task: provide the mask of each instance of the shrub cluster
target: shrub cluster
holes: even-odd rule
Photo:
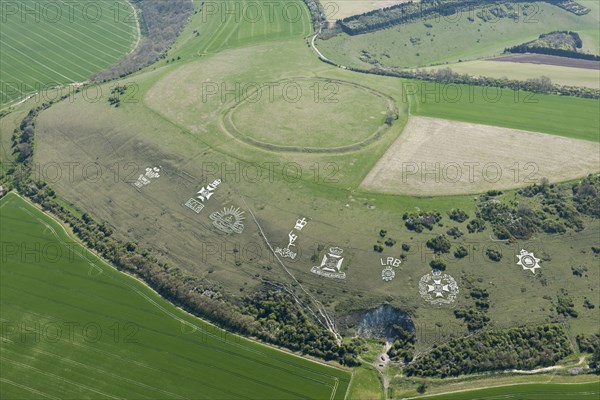
[[[433,226],[441,221],[442,217],[440,213],[436,211],[427,212],[423,211],[416,212],[412,212],[406,213],[402,217],[405,222],[405,226],[410,230],[419,233],[425,228],[431,231],[433,228]]]
[[[497,331],[483,331],[468,337],[454,339],[442,345],[434,345],[432,351],[416,359],[406,367],[405,371],[408,376],[422,376],[445,377],[487,371],[495,371],[511,369],[532,369],[539,366],[543,367],[552,365],[572,352],[569,340],[563,327],[559,325],[544,325],[535,327],[521,327]]]
[[[550,234],[558,234],[565,233],[569,228],[579,232],[584,226],[583,217],[600,218],[600,175],[590,175],[577,183],[571,184],[554,185],[544,181],[519,190],[517,200],[503,201],[496,198],[479,202],[477,209],[477,220],[472,220],[467,227],[470,233],[478,231],[478,227],[486,222],[490,223],[496,236],[500,239],[528,239],[537,232],[544,232]]]

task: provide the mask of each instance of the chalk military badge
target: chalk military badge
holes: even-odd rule
[[[342,257],[343,249],[336,247],[330,247],[328,254],[324,255],[320,266],[314,266],[311,270],[313,273],[324,276],[330,278],[345,279],[346,277],[345,272],[341,272],[341,268],[344,258]]]
[[[215,212],[210,215],[210,219],[213,221],[213,225],[218,229],[226,233],[242,233],[244,226],[242,221],[246,218],[243,217],[244,212],[239,209],[232,206],[221,211]]]
[[[525,270],[530,270],[534,274],[536,273],[535,269],[540,268],[539,263],[540,259],[536,258],[533,253],[530,253],[523,249],[522,249],[517,257],[520,260],[516,263],[519,265]]]
[[[452,304],[456,299],[459,290],[456,281],[449,274],[442,274],[442,272],[434,269],[430,274],[426,274],[420,279],[419,286],[419,293],[423,299],[433,305]]]

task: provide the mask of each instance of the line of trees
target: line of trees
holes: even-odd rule
[[[371,69],[366,69],[350,67],[345,67],[349,70],[370,74],[434,82],[442,84],[452,84],[502,88],[541,94],[552,94],[557,95],[596,99],[600,99],[600,90],[591,88],[553,84],[549,78],[545,77],[523,81],[516,80],[512,80],[505,78],[477,77],[466,74],[460,74],[453,71],[449,68],[443,68],[435,70],[417,70],[415,71],[391,69],[377,66]],[[327,62],[330,64],[335,65],[333,62]]]
[[[443,2],[438,0],[423,0],[420,2],[415,2],[411,1],[394,5],[386,8],[373,10],[357,15],[351,16],[335,22],[342,31],[350,35],[357,35],[387,28],[396,25],[413,21],[422,18],[422,19],[439,16],[451,15],[455,13],[474,6],[489,3],[484,0],[444,0]]]
[[[318,32],[320,27],[322,23],[326,21],[326,18],[324,14],[324,10],[319,0],[303,0],[303,1],[308,9],[311,17],[311,21],[315,32]]]
[[[411,1],[394,5],[386,8],[373,10],[336,21],[337,27],[349,35],[358,35],[421,19],[448,16],[478,7],[493,6],[504,6],[509,11],[503,11],[491,9],[492,13],[499,12],[498,17],[502,14],[518,17],[518,13],[513,9],[513,3],[529,3],[541,1],[551,4],[578,15],[583,15],[589,12],[590,10],[570,0],[513,0],[509,2],[504,0],[422,0],[418,2]]]
[[[559,49],[545,47],[533,46],[526,44],[519,45],[504,49],[506,53],[530,53],[550,55],[579,59],[596,61],[600,61],[600,56],[588,53],[583,53],[571,50]]]
[[[505,49],[505,53],[531,53],[551,55],[587,60],[600,61],[600,56],[596,55],[577,51],[583,47],[583,42],[580,36],[577,32],[569,31],[554,31],[552,32],[540,35],[538,39]]]
[[[559,325],[544,325],[534,327],[521,327],[497,331],[483,331],[468,337],[453,339],[443,345],[434,345],[432,351],[416,359],[405,368],[405,373],[409,376],[419,376],[444,377],[481,372],[514,369],[530,369],[552,365],[573,352],[569,340],[563,327]]]

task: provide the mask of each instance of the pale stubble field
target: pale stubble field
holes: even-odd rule
[[[600,145],[593,142],[512,129],[424,117],[411,117],[404,131],[364,179],[360,187],[365,190],[397,194],[427,196],[478,193],[494,189],[508,189],[526,186],[546,178],[553,182],[565,181],[600,171]]]

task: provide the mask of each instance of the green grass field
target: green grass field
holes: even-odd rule
[[[549,77],[553,83],[562,85],[588,87],[597,89],[600,88],[600,82],[598,70],[535,64],[510,62],[501,62],[489,60],[477,60],[445,65],[457,73],[497,78],[501,78],[505,77],[516,80],[525,80],[538,78],[541,76]],[[437,69],[440,67],[434,67],[430,69]]]
[[[86,81],[92,73],[106,68],[132,49],[138,37],[138,30],[135,16],[131,5],[125,0],[72,3],[54,0],[45,0],[32,2],[27,0],[18,0],[11,2],[3,2],[0,14],[2,21],[0,45],[2,56],[0,63],[0,107],[21,98],[30,93],[60,85]]]
[[[597,13],[592,12],[586,16],[580,17],[551,5],[539,2],[529,16],[524,16],[517,22],[507,18],[492,22],[485,22],[467,12],[438,20],[433,19],[425,21],[432,27],[425,26],[424,21],[412,22],[369,33],[353,36],[339,34],[328,40],[318,40],[318,46],[324,55],[341,65],[368,68],[372,67],[369,60],[391,68],[411,68],[484,58],[502,53],[505,48],[537,38],[541,34],[556,30],[584,30],[590,47],[598,46],[597,38],[592,32],[597,29],[598,23]],[[467,18],[474,18],[473,23]]]
[[[350,379],[348,372],[306,360],[227,333],[181,311],[137,281],[113,269],[81,247],[64,231],[62,226],[16,195],[10,194],[0,202],[2,249],[1,287],[2,325],[0,396],[4,399],[43,397],[69,399],[100,398],[230,398],[247,398],[259,395],[265,399],[317,398],[322,399],[343,399]]]
[[[514,385],[462,392],[456,392],[452,393],[420,397],[424,399],[439,400],[489,400],[503,398],[512,398],[522,400],[560,400],[567,399],[588,400],[597,399],[600,394],[600,382],[594,383],[572,384],[536,384]]]
[[[174,47],[181,56],[197,57],[216,53],[229,48],[242,47],[261,42],[285,39],[291,37],[303,37],[308,35],[313,31],[308,11],[301,0],[286,1],[282,0],[269,1],[265,0],[256,1],[250,0],[232,2],[208,2],[204,5],[199,1],[195,2],[199,17],[187,25]]]
[[[583,41],[583,50],[595,54],[600,54],[600,31],[594,27],[589,29],[584,29],[579,31],[581,37]],[[600,3],[594,0],[580,0],[579,2],[584,5],[591,10],[590,16],[600,23]]]
[[[242,100],[231,112],[230,118],[236,129],[243,134],[263,143],[287,146],[295,146],[319,148],[334,148],[359,143],[375,133],[384,123],[388,108],[385,97],[362,88],[343,83],[312,79],[293,79],[281,83],[281,89],[276,91],[273,97],[269,96],[266,87],[256,92],[255,96],[260,96],[258,101]],[[304,120],[302,124],[297,123]]]
[[[349,400],[355,399],[358,400],[379,400],[383,398],[383,394],[380,387],[380,383],[378,373],[374,368],[368,367],[362,367],[354,370],[351,387],[348,396]]]
[[[598,142],[599,138],[600,117],[598,110],[598,100],[537,94],[503,89],[458,85],[444,85],[435,83],[410,81],[406,83],[406,95],[414,93],[411,111],[413,115],[418,115],[526,130]]]

